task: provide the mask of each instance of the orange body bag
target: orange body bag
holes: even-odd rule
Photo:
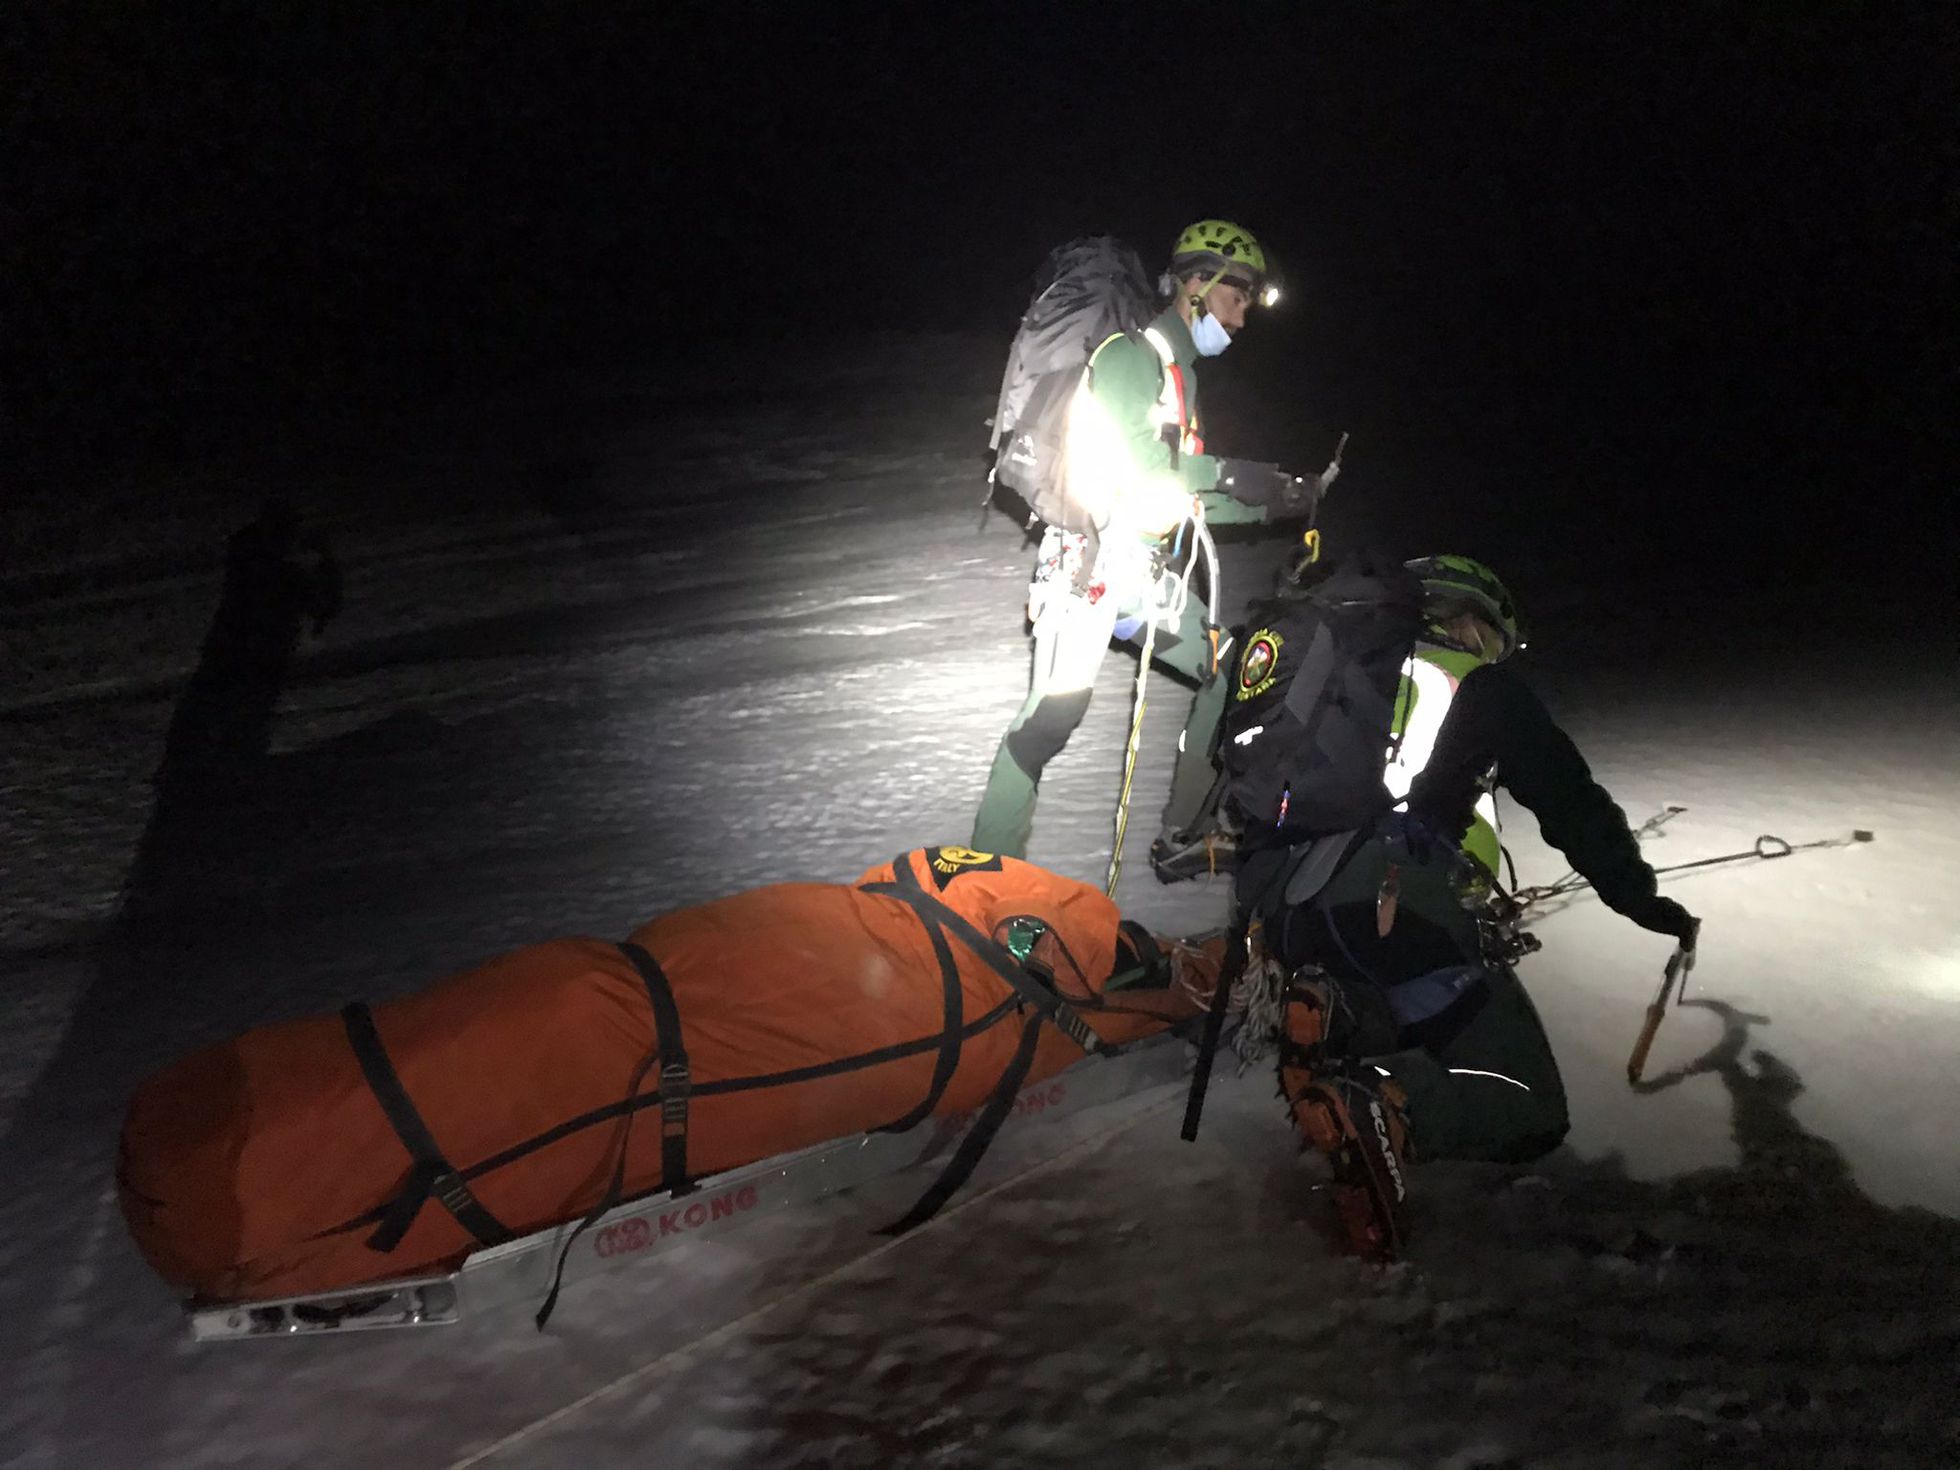
[[[481,1244],[579,1218],[607,1198],[617,1169],[624,1199],[673,1185],[674,1115],[684,1093],[685,1172],[703,1176],[842,1136],[980,1106],[994,1092],[1024,1041],[1033,1046],[1028,1082],[1052,1075],[1085,1056],[1083,1041],[1117,1044],[1151,1034],[1200,1008],[1181,987],[1102,995],[1118,955],[1120,912],[1098,889],[1011,858],[936,847],[914,851],[848,885],[776,884],[663,916],[632,935],[664,982],[677,1020],[663,1057],[654,981],[620,945],[585,937],[531,945],[388,1005],[266,1026],[189,1056],[143,1084],[128,1109],[117,1170],[123,1210],[138,1247],[163,1278],[202,1299],[245,1300],[322,1291],[452,1268]],[[1062,955],[1054,986],[1075,1013],[1026,1035],[1040,1008],[975,947],[932,916],[936,899],[985,936],[1021,914],[1047,925],[1044,953]],[[685,1084],[667,1066],[680,1049],[686,1057]]]

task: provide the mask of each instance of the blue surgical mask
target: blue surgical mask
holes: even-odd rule
[[[1214,357],[1223,353],[1232,341],[1231,335],[1218,321],[1216,317],[1208,313],[1200,313],[1194,316],[1191,332],[1198,353],[1205,357]]]

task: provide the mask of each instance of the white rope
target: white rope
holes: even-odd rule
[[[1243,1018],[1229,1044],[1239,1059],[1238,1076],[1270,1052],[1276,1043],[1283,1016],[1283,992],[1285,973],[1276,961],[1256,952],[1237,978],[1227,1003],[1227,1014]],[[1178,976],[1178,988],[1196,1008],[1209,1009],[1213,996],[1212,988],[1201,988],[1193,974],[1186,970]]]
[[[1106,895],[1113,898],[1118,885],[1127,825],[1127,817],[1144,713],[1146,683],[1153,654],[1157,623],[1153,616],[1146,621],[1145,639],[1140,658],[1135,691],[1133,718],[1126,748],[1124,772],[1116,818],[1112,851],[1105,887]]]
[[[1242,1076],[1249,1068],[1271,1052],[1276,1046],[1284,1014],[1283,993],[1285,974],[1277,962],[1259,955],[1250,961],[1234,988],[1231,1006],[1243,1011],[1243,1021],[1232,1041],[1232,1049],[1239,1058],[1237,1074]]]
[[[1201,504],[1194,499],[1190,513],[1180,529],[1189,528],[1191,536],[1182,572],[1166,568],[1147,589],[1144,611],[1145,637],[1141,652],[1133,702],[1133,716],[1128,739],[1110,862],[1106,876],[1105,893],[1113,899],[1120,875],[1130,799],[1146,701],[1146,686],[1159,626],[1172,631],[1180,625],[1189,600],[1189,582],[1201,549],[1205,556],[1212,605],[1215,609],[1219,595],[1219,567],[1215,544],[1205,524]]]
[[[1216,547],[1199,505],[1194,502],[1192,513],[1182,525],[1190,529],[1191,536],[1181,571],[1167,568],[1151,591],[1152,617],[1167,630],[1174,630],[1181,620],[1188,604],[1190,579],[1202,551],[1205,559],[1211,608],[1215,613],[1221,602],[1220,569]]]

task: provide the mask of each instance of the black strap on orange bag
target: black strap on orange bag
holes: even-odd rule
[[[341,1021],[367,1084],[414,1163],[408,1177],[365,1243],[371,1249],[385,1253],[395,1249],[425,1205],[433,1197],[481,1244],[494,1246],[512,1238],[512,1233],[472,1194],[459,1172],[448,1161],[403,1085],[383,1045],[367,1005],[356,1000],[342,1008]]]
[[[1051,1021],[1086,1052],[1106,1054],[1119,1050],[1101,1039],[1074,1008],[1025,969],[1006,947],[982,932],[963,915],[926,890],[908,860],[910,853],[893,860],[894,882],[865,885],[864,891],[898,898],[908,904],[934,936],[936,949],[941,935],[949,931],[1011,987],[1033,1012],[1025,1023],[1017,1049],[991,1095],[937,1180],[903,1217],[880,1230],[880,1234],[900,1235],[930,1220],[971,1175],[1007,1118],[1032,1066],[1043,1019]]]
[[[533,1320],[541,1332],[553,1312],[562,1287],[563,1270],[574,1242],[591,1226],[619,1203],[623,1193],[631,1130],[636,1111],[632,1105],[649,1070],[659,1063],[662,1141],[662,1186],[672,1199],[695,1191],[697,1185],[687,1174],[687,1125],[693,1083],[678,1011],[669,979],[649,951],[632,941],[620,941],[618,947],[634,965],[646,989],[656,1029],[656,1047],[637,1067],[628,1085],[614,1171],[605,1191],[567,1238],[555,1266],[552,1283]]]

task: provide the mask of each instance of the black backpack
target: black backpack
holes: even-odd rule
[[[1091,355],[1112,335],[1137,331],[1152,319],[1158,306],[1137,254],[1113,238],[1102,236],[1075,240],[1051,252],[1037,278],[1037,290],[1014,337],[992,426],[995,461],[991,479],[1020,495],[1036,519],[1069,531],[1092,532],[1099,529],[1089,511],[1068,494],[1064,449],[1068,409]]]
[[[1247,849],[1297,842],[1365,826],[1393,805],[1382,779],[1389,759],[1402,672],[1423,626],[1423,588],[1417,576],[1397,561],[1365,553],[1341,560],[1293,593],[1251,608],[1219,739],[1223,799],[1241,823]]]

